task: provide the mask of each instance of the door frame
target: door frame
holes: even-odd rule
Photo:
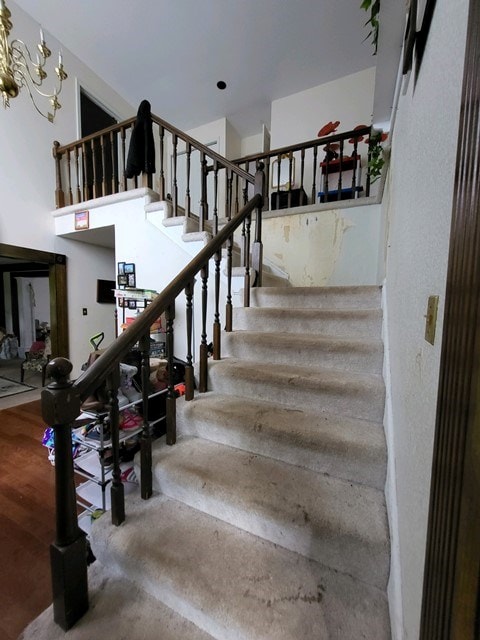
[[[21,260],[27,262],[35,262],[43,263],[48,266],[49,278],[50,312],[52,357],[60,356],[69,358],[68,313],[67,286],[67,268],[65,255],[0,243],[0,256]]]
[[[433,460],[420,636],[420,640],[473,640],[480,637],[480,332],[480,182],[477,175],[480,162],[480,143],[478,132],[480,117],[480,3],[476,0],[470,0],[459,127],[445,306],[445,312]]]

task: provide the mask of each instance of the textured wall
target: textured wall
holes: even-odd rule
[[[414,640],[418,637],[421,605],[424,560],[441,341],[443,311],[454,179],[454,171],[466,27],[466,0],[451,1],[438,0],[422,66],[416,85],[412,75],[406,91],[400,98],[392,146],[391,169],[388,191],[384,199],[388,220],[388,246],[386,280],[386,306],[388,321],[385,338],[390,366],[386,377],[392,381],[388,393],[386,430],[390,447],[387,491],[391,519],[398,517],[398,528],[393,537],[394,570],[390,590],[393,605],[400,583],[403,602],[403,634],[400,630],[402,612],[392,608],[392,619],[397,639]],[[429,295],[440,295],[440,303],[436,342],[434,347],[424,340],[426,306]]]

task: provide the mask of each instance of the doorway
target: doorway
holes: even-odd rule
[[[106,135],[101,139],[96,139],[85,145],[85,162],[86,188],[85,199],[109,195],[118,191],[118,150],[117,137]],[[118,120],[107,111],[80,87],[80,127],[81,137],[84,138],[116,124]]]
[[[10,274],[5,265],[10,265],[14,270],[21,277],[28,273],[44,274],[48,279],[49,310],[50,333],[52,357],[60,356],[69,358],[68,323],[66,273],[66,255],[14,246],[0,243],[0,258],[4,263],[6,272]],[[11,304],[6,298],[4,288],[4,276],[0,282],[1,291],[0,301],[0,320],[5,326],[7,315],[6,305]],[[12,327],[19,332],[20,322],[12,310],[10,322]]]

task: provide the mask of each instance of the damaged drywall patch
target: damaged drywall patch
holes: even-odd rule
[[[264,255],[280,268],[288,273],[292,286],[321,286],[327,284],[333,272],[342,250],[343,236],[346,230],[353,224],[343,216],[341,209],[327,211],[265,219],[263,236],[264,246]]]

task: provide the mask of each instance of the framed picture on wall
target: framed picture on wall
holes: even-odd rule
[[[124,298],[118,298],[118,304],[119,308],[123,308],[124,306]]]
[[[127,286],[127,276],[125,275],[118,275],[117,278],[117,282],[119,287],[121,288]]]
[[[135,309],[137,308],[137,304],[136,300],[129,299],[128,302],[128,308],[131,309]]]
[[[135,264],[133,263],[124,263],[124,273],[128,275],[129,274],[134,274],[135,272]]]
[[[136,284],[136,280],[135,273],[129,273],[126,275],[127,281],[127,286],[131,288],[135,288]]]
[[[117,266],[117,271],[118,275],[124,275],[125,273],[125,262],[119,262]]]

